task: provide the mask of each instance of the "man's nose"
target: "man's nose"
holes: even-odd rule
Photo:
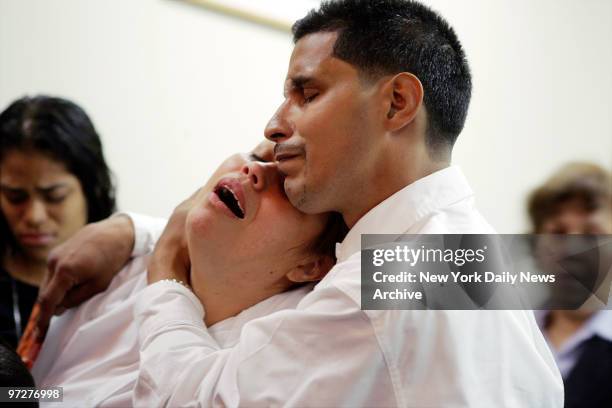
[[[249,179],[253,187],[257,191],[262,191],[271,186],[278,184],[279,180],[279,175],[276,163],[270,163],[250,162],[243,166],[242,171]]]
[[[271,141],[276,143],[280,142],[291,137],[294,131],[294,126],[292,122],[289,118],[289,110],[290,108],[288,102],[284,102],[278,109],[268,123],[264,133],[266,138]]]
[[[33,199],[26,209],[24,216],[26,222],[28,226],[36,227],[40,225],[45,222],[48,216],[46,207],[44,203],[39,200]]]

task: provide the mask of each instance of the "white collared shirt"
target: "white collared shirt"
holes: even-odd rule
[[[487,233],[494,232],[474,207],[472,192],[458,168],[449,167],[411,184],[379,204],[360,219],[337,249],[338,263],[328,274],[296,307],[254,319],[243,327],[239,340],[233,347],[224,349],[203,324],[204,310],[192,292],[177,283],[159,282],[144,289],[135,306],[135,318],[139,327],[140,371],[133,401],[139,406],[204,406],[373,407],[378,406],[427,407],[563,407],[563,386],[559,372],[531,311],[365,311],[360,309],[360,234],[365,233]]]
[[[32,371],[38,387],[63,387],[63,403],[41,402],[40,406],[59,407],[127,407],[132,405],[132,392],[138,378],[139,360],[138,328],[133,319],[133,309],[138,297],[147,286],[146,271],[148,256],[165,225],[165,220],[128,213],[134,223],[136,235],[133,258],[113,279],[108,289],[79,306],[68,310],[63,315],[53,317],[44,343]],[[295,307],[312,286],[305,286],[274,296],[230,318],[216,324],[208,330],[220,347],[232,347],[238,342],[241,330],[246,322],[282,309]]]
[[[597,336],[612,343],[612,310],[601,310],[596,312],[586,321],[584,325],[565,341],[561,347],[557,349],[550,343],[548,337],[546,339],[553,354],[563,378],[566,380],[579,359],[584,349],[584,344],[590,339]],[[545,320],[550,312],[543,311],[536,314],[536,319],[540,328],[545,334]]]

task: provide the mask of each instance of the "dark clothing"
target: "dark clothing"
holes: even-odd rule
[[[7,343],[15,349],[19,339],[27,323],[38,294],[38,287],[30,285],[15,279],[5,270],[0,265],[0,337]],[[15,313],[15,305],[18,305],[18,313]]]
[[[13,349],[0,338],[0,387],[35,387],[35,382],[30,372]],[[19,408],[39,407],[38,402],[4,402],[0,405],[4,408],[14,407]],[[8,395],[5,390],[4,396]]]
[[[612,407],[612,342],[606,340],[598,336],[594,336],[584,343],[584,349],[580,357],[564,382],[565,390],[565,408],[569,408]]]

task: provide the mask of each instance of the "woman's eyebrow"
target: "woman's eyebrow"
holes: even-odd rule
[[[41,187],[37,187],[36,190],[42,193],[50,193],[56,190],[63,188],[68,187],[68,184],[64,183],[58,183],[49,186]]]
[[[0,190],[5,190],[11,192],[19,192],[24,191],[24,189],[17,187],[13,187],[6,184],[0,184]]]

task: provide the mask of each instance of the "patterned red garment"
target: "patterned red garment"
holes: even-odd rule
[[[40,311],[40,305],[35,302],[31,314],[24,332],[20,340],[17,348],[17,352],[28,369],[31,369],[39,353],[42,344],[42,340],[37,339],[35,335],[35,327]]]

